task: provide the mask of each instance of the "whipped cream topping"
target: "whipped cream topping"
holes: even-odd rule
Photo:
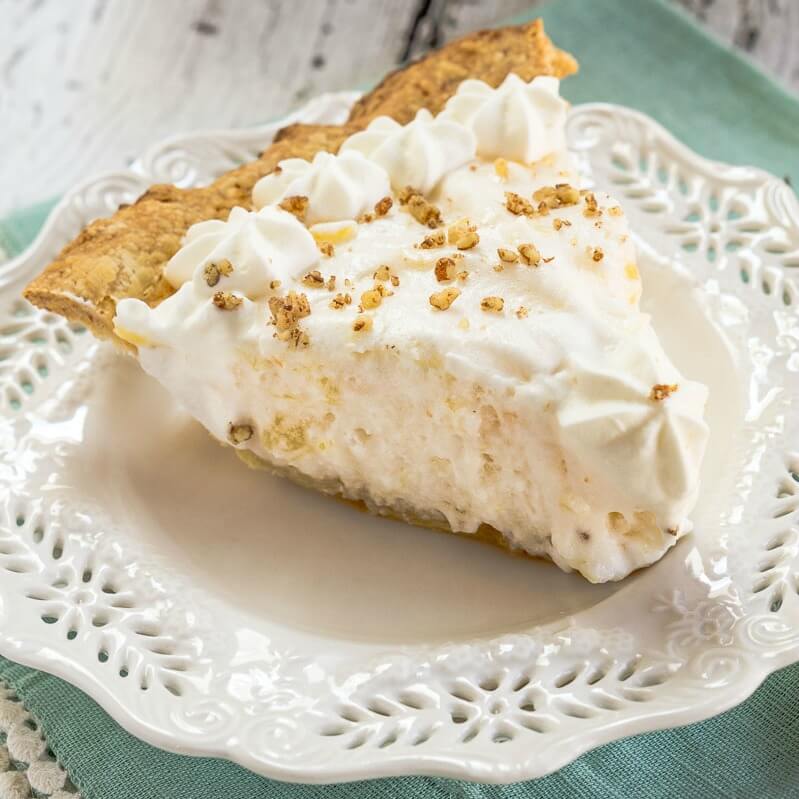
[[[444,225],[432,231],[395,192],[392,207],[368,221],[312,224],[310,233],[297,219],[269,204],[256,213],[235,209],[227,222],[196,225],[169,266],[169,280],[181,288],[154,309],[135,299],[117,304],[117,334],[139,346],[139,359],[216,437],[328,490],[368,501],[378,512],[386,507],[470,533],[489,523],[518,546],[598,581],[617,579],[659,558],[690,525],[685,519],[695,500],[707,429],[703,420],[705,387],[682,377],[663,351],[648,317],[639,310],[641,283],[626,217],[610,195],[576,193],[579,175],[563,146],[537,163],[491,162],[489,156],[436,162],[423,201],[438,210]],[[268,245],[248,231],[262,215],[280,224]],[[209,287],[207,264],[228,257],[234,269]],[[237,274],[248,258],[260,259],[259,279],[240,283]],[[566,201],[540,212],[537,198],[550,196],[560,186]],[[214,303],[219,289],[243,298],[235,307]],[[528,203],[528,211],[513,213],[513,196]],[[428,114],[405,126],[436,124]],[[288,240],[295,236],[299,246],[289,252]],[[404,175],[393,187],[414,183]]]
[[[476,145],[474,136],[468,128],[440,117],[434,118],[427,110],[420,110],[413,121],[403,126],[388,117],[380,117],[371,122],[367,129],[351,136],[341,146],[342,155],[356,150],[384,168],[389,175],[392,186],[397,192],[408,185],[424,193],[429,193],[444,175],[474,158]]]
[[[496,90],[480,80],[467,80],[460,85],[456,93],[448,102],[438,119],[457,121],[475,133],[477,153],[480,157],[488,159],[501,157],[527,163],[538,160],[550,154],[565,149],[564,129],[568,104],[559,97],[559,82],[556,78],[543,76],[526,83],[512,72]]]
[[[278,164],[279,170],[264,177],[257,182],[253,190],[253,201],[256,208],[278,203],[288,196],[304,196],[308,198],[308,207],[304,218],[309,224],[354,219],[365,212],[369,212],[379,200],[391,194],[388,176],[383,168],[364,157],[360,152],[354,150],[335,155],[320,151],[311,162],[296,158],[283,160]]]
[[[227,221],[211,220],[193,225],[188,231],[181,248],[170,260],[165,269],[165,277],[176,288],[193,279],[199,297],[207,299],[217,290],[236,291],[252,300],[265,296],[274,280],[285,282],[303,275],[318,258],[318,250],[313,235],[291,214],[276,207],[268,206],[257,212],[249,212],[242,208],[233,208]],[[220,274],[218,283],[210,285],[204,270],[211,264],[218,264],[226,261],[236,266],[228,275]]]

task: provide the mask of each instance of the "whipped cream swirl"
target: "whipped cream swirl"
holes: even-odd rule
[[[285,282],[300,277],[319,259],[319,253],[313,236],[292,214],[272,206],[268,206],[257,212],[251,212],[239,207],[233,208],[227,221],[211,220],[193,225],[187,232],[181,249],[174,255],[165,268],[165,278],[176,288],[190,281],[194,282],[200,294],[209,296],[218,290],[238,292],[251,299],[258,299],[266,295],[273,280]],[[233,267],[229,274],[220,274],[218,283],[210,286],[205,274],[205,267],[228,260]]]
[[[475,139],[473,133],[462,124],[439,117],[435,118],[426,110],[420,110],[413,121],[404,126],[389,117],[378,117],[364,130],[349,137],[340,148],[343,153],[358,151],[384,168],[390,177],[392,187],[397,191],[409,185],[425,194],[431,192],[443,176],[474,158],[475,152]]]
[[[437,120],[457,122],[469,128],[476,137],[477,155],[487,159],[502,157],[525,163],[534,162],[551,153],[565,149],[564,128],[568,104],[559,97],[559,80],[551,77],[538,77],[527,83],[511,72],[496,90],[480,80],[467,80],[460,84],[457,92],[447,103]]]
[[[279,170],[264,177],[257,182],[253,190],[253,202],[257,208],[276,203],[289,196],[307,196],[309,201],[305,219],[308,224],[354,219],[361,214],[372,210],[377,201],[391,194],[388,176],[383,168],[369,160],[356,150],[335,155],[325,152],[318,152],[312,162],[297,158],[287,159],[279,163]]]

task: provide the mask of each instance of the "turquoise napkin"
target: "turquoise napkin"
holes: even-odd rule
[[[10,685],[40,722],[50,746],[87,799],[284,799],[386,797],[434,799],[558,799],[569,797],[612,799],[701,798],[779,799],[799,796],[799,664],[771,676],[749,701],[714,719],[686,727],[622,740],[595,750],[549,777],[509,787],[486,786],[432,778],[386,779],[333,786],[290,785],[260,778],[230,763],[208,758],[198,759],[164,753],[129,736],[84,694],[58,679],[0,658],[0,678]],[[542,11],[548,30],[558,44],[574,53],[582,63],[582,73],[564,83],[564,94],[574,102],[601,100],[630,105],[650,114],[698,152],[726,162],[758,165],[799,185],[799,103],[764,75],[697,29],[689,19],[658,0],[558,0]],[[0,220],[0,248],[13,255],[21,250],[38,230],[51,204],[47,203]]]

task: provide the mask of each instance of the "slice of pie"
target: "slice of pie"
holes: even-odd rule
[[[32,302],[88,324],[97,335],[121,342],[216,438],[235,448],[246,462],[270,468],[328,493],[363,502],[374,512],[456,532],[494,537],[508,547],[547,558],[596,582],[615,580],[657,560],[688,529],[707,433],[703,417],[706,389],[678,374],[638,304],[642,287],[624,210],[606,193],[583,191],[563,135],[567,106],[558,94],[558,80],[576,69],[573,59],[551,46],[539,23],[469,36],[390,77],[358,103],[344,126],[287,128],[257,162],[223,177],[206,190],[156,186],[134,205],[89,226],[25,292]]]

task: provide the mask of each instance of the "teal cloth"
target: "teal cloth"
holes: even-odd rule
[[[599,748],[547,778],[502,788],[431,778],[386,779],[335,786],[289,785],[260,778],[230,763],[206,758],[197,759],[160,752],[125,733],[90,698],[58,679],[0,658],[0,677],[12,686],[41,724],[50,745],[86,799],[282,799],[387,797],[435,799],[594,799],[667,799],[698,798],[777,799],[799,796],[799,663],[770,677],[750,700],[714,719],[686,727],[630,738]],[[756,164],[799,185],[799,103],[765,76],[699,30],[685,16],[658,0],[560,0],[542,10],[548,30],[558,44],[574,53],[582,63],[582,72],[564,84],[564,94],[574,102],[602,100],[627,104],[652,115],[698,152],[731,163]],[[11,255],[21,250],[39,228],[51,202],[0,220],[0,246]]]

